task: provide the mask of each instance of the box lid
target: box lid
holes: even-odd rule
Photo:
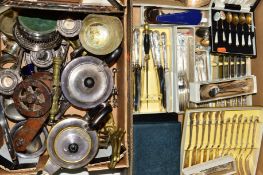
[[[260,0],[214,0],[213,3],[213,7],[220,8],[236,10],[245,11],[249,12],[250,11],[254,11],[258,4],[259,4]]]

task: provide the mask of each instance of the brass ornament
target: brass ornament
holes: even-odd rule
[[[109,119],[105,126],[104,126],[99,132],[100,143],[103,145],[109,145],[109,143],[112,147],[112,154],[110,162],[107,166],[111,169],[115,168],[115,167],[120,160],[120,153],[121,145],[125,132],[124,130],[116,126],[112,113],[109,113]]]
[[[55,115],[58,114],[59,110],[59,99],[61,95],[61,85],[60,81],[61,69],[62,65],[66,58],[68,52],[69,46],[67,43],[66,45],[62,46],[61,47],[61,53],[57,54],[53,59],[53,77],[52,92],[53,90],[52,105],[50,111],[50,123],[52,124],[55,120]]]

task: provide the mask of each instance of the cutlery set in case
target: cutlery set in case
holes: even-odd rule
[[[186,168],[225,156],[230,156],[234,158],[236,166],[236,173],[244,175],[249,174],[255,174],[261,146],[262,134],[263,129],[262,120],[262,108],[258,107],[235,107],[233,108],[208,108],[187,110],[185,114],[182,139],[181,152],[181,168],[182,172]]]

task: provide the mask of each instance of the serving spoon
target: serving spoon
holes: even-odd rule
[[[231,27],[231,22],[232,24],[233,17],[231,12],[227,12],[226,19],[226,20],[229,25],[229,31],[228,40],[228,44],[231,45],[232,43]]]
[[[217,44],[218,42],[218,21],[219,21],[221,17],[220,12],[216,12],[214,15],[213,20],[217,23],[216,26],[215,40],[214,42]]]
[[[251,14],[247,14],[246,17],[246,23],[248,26],[248,33],[249,31],[248,38],[248,46],[251,46],[252,45],[251,36],[250,34],[251,30],[252,19]]]
[[[239,42],[238,33],[237,27],[239,23],[239,16],[236,14],[234,14],[233,17],[233,23],[236,27],[236,46],[238,47],[239,46]]]
[[[244,25],[246,22],[246,18],[244,14],[242,12],[239,16],[239,22],[242,27],[242,44],[240,45],[244,46],[245,45],[244,30]]]
[[[226,38],[224,30],[224,20],[226,20],[226,13],[225,15],[224,11],[220,11],[220,16],[222,28],[223,42],[227,41],[226,40]]]

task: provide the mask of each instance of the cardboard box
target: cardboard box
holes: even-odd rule
[[[130,157],[131,151],[130,153],[131,142],[130,140],[131,136],[130,129],[132,121],[131,117],[131,104],[129,103],[130,99],[130,77],[129,79],[130,71],[130,67],[129,58],[130,54],[131,30],[132,23],[131,22],[131,12],[130,14],[131,6],[131,2],[128,0],[124,2],[127,6],[125,9],[125,13],[121,14],[121,19],[123,24],[124,30],[124,38],[122,43],[123,51],[121,57],[118,61],[112,68],[114,67],[118,69],[116,85],[118,89],[118,107],[113,109],[114,120],[117,126],[121,128],[126,132],[124,136],[123,142],[122,142],[126,149],[126,153],[117,165],[116,167],[117,169],[122,168],[128,168],[130,163]],[[34,174],[43,168],[45,164],[48,159],[47,153],[46,153],[40,157],[40,160],[36,167],[32,169],[24,169],[11,171],[0,165],[0,174],[15,174],[13,173],[24,175]],[[107,163],[101,163],[94,166],[87,166],[88,170],[90,171],[107,170],[108,168]],[[85,113],[85,111],[81,111],[73,107],[72,107],[67,110],[66,114],[75,114],[83,116]],[[11,1],[7,1],[7,5],[10,5]],[[13,126],[13,123],[10,123],[10,126]]]

